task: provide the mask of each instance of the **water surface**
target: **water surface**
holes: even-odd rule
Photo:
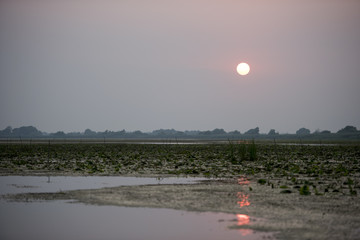
[[[262,239],[268,235],[261,233],[255,233],[250,229],[231,230],[227,227],[234,225],[243,225],[251,224],[251,219],[247,214],[200,213],[166,209],[138,208],[88,205],[66,201],[10,202],[0,198],[0,240],[17,239],[55,239],[79,240],[84,239],[125,239],[129,240],[136,239],[158,240],[197,239],[212,240],[219,239],[240,240]],[[123,185],[192,183],[200,178],[166,178],[162,179],[152,178],[118,177],[41,177],[19,176],[0,177],[0,194],[27,192],[55,192],[60,190],[67,190],[93,188],[110,187]]]
[[[200,180],[204,180],[206,178],[178,178],[174,177],[166,178],[153,178],[131,177],[103,176],[47,176],[0,176],[0,195],[4,194],[13,193],[40,192],[52,192],[83,189],[95,189],[107,187],[125,186],[134,185],[163,184],[190,184]]]

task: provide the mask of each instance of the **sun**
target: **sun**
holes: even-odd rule
[[[243,76],[248,74],[250,71],[250,67],[247,63],[243,62],[242,62],[238,64],[236,69],[238,73],[239,74]]]

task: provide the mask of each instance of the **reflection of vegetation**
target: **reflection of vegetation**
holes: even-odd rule
[[[338,193],[352,195],[356,195],[360,184],[357,175],[360,168],[360,145],[331,145],[309,146],[304,144],[299,145],[263,144],[257,142],[233,141],[228,144],[198,144],[180,145],[142,144],[35,144],[28,145],[0,144],[0,169],[3,174],[60,174],[95,175],[153,174],[190,175],[210,177],[225,177],[254,175],[264,180],[267,186],[277,190],[282,186],[299,189],[304,185],[314,188],[315,195]],[[306,192],[303,186],[302,193]]]

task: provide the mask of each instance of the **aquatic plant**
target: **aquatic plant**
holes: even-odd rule
[[[249,154],[249,160],[251,161],[255,161],[257,158],[257,148],[254,140],[252,140],[252,141],[248,148]]]
[[[230,140],[228,140],[229,144],[229,150],[227,158],[229,159],[232,164],[237,164],[238,162],[235,156],[235,152],[234,145]]]
[[[264,179],[259,179],[258,182],[259,184],[264,185],[266,182],[266,180]]]
[[[292,193],[292,191],[288,189],[284,190],[283,190],[279,193],[287,194]]]
[[[240,142],[238,149],[239,157],[240,155],[240,160],[242,160],[242,161],[246,160],[247,150],[246,145],[244,143]]]
[[[301,195],[311,195],[311,193],[309,189],[309,186],[307,185],[305,185],[299,189],[300,196]]]

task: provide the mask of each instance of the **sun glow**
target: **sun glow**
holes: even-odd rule
[[[239,74],[243,76],[248,74],[250,71],[250,67],[247,63],[243,62],[238,64],[236,69],[238,73]]]

